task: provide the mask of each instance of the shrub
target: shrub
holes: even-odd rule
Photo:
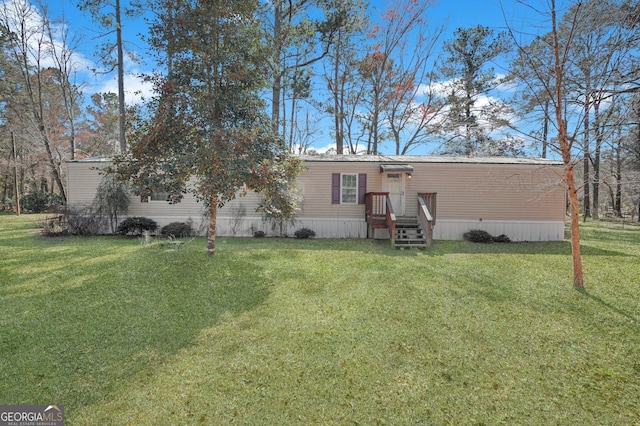
[[[60,236],[68,234],[68,227],[66,221],[66,216],[62,214],[58,214],[45,217],[42,222],[42,234],[46,236]]]
[[[506,235],[504,234],[500,234],[502,235],[493,238],[493,241],[499,243],[507,243],[511,242],[510,238]]]
[[[315,232],[312,230],[308,228],[302,228],[295,231],[294,236],[299,239],[304,239],[312,237],[315,237]]]
[[[97,213],[91,205],[87,207],[68,207],[66,213],[66,220],[69,234],[84,236],[90,236],[99,234],[102,230],[105,222],[105,218]]]
[[[253,236],[256,238],[262,238],[266,236],[266,233],[263,231],[261,230],[257,230],[253,232]]]
[[[169,237],[179,238],[191,236],[194,232],[190,223],[180,222],[173,222],[161,228],[161,235]]]
[[[142,217],[129,217],[120,223],[117,228],[117,233],[124,235],[136,235],[140,236],[146,231],[152,232],[156,231],[158,227],[157,223],[153,220],[148,218]]]
[[[463,234],[464,239],[472,242],[481,243],[490,243],[494,242],[503,243],[507,243],[512,242],[507,235],[503,234],[499,236],[495,237],[483,230],[472,230],[467,232]]]
[[[463,234],[464,239],[472,242],[481,243],[489,243],[493,242],[493,237],[487,232],[483,230],[471,230]]]
[[[13,199],[7,197],[1,200],[0,201],[0,211],[9,211],[13,210],[14,206],[14,203]]]
[[[22,210],[34,213],[40,213],[48,211],[56,211],[62,204],[62,200],[59,195],[41,191],[33,191],[20,198],[20,205]]]

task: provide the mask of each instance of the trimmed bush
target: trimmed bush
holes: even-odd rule
[[[483,230],[471,230],[463,234],[464,239],[472,242],[479,243],[489,243],[493,242],[493,237],[487,232]]]
[[[153,220],[148,218],[142,217],[129,217],[120,223],[117,228],[117,233],[124,235],[134,235],[141,236],[145,231],[152,232],[156,231],[158,227],[157,223]]]
[[[510,238],[506,235],[504,234],[500,234],[502,235],[493,238],[493,241],[499,243],[509,243],[511,242]]]
[[[192,235],[193,231],[192,227],[190,223],[180,222],[173,222],[161,228],[161,234],[162,236],[178,238],[188,237]]]
[[[294,236],[299,239],[304,239],[312,237],[315,237],[315,232],[312,230],[308,228],[302,228],[295,231]]]
[[[471,230],[463,234],[464,239],[472,242],[479,243],[490,243],[494,242],[503,243],[507,243],[512,242],[507,235],[503,234],[497,237],[493,237],[492,235],[487,232],[483,230]]]

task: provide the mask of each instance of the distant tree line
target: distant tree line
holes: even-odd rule
[[[362,0],[176,1],[81,1],[76,5],[101,24],[108,41],[96,51],[105,67],[121,68],[128,41],[119,33],[128,15],[145,13],[148,18],[147,44],[159,71],[145,78],[156,83],[157,97],[141,105],[124,107],[122,92],[85,95],[79,82],[77,57],[80,29],[50,17],[46,7],[24,0],[3,1],[0,11],[0,208],[13,208],[15,195],[33,192],[55,193],[66,201],[66,160],[134,151],[142,158],[153,140],[158,152],[187,149],[184,145],[164,145],[150,135],[193,141],[194,130],[228,141],[218,130],[248,131],[287,153],[313,153],[322,139],[332,141],[330,152],[341,154],[410,154],[418,152],[452,155],[487,155],[561,157],[557,118],[553,110],[554,56],[552,31],[532,37],[511,27],[503,33],[482,25],[457,29],[450,39],[443,39],[443,27],[429,20],[431,1],[391,1],[380,11]],[[563,120],[568,124],[571,160],[579,183],[577,187],[584,217],[598,218],[602,212],[618,216],[640,207],[640,67],[638,63],[640,8],[638,0],[589,0],[576,3],[562,13],[557,26],[558,41],[563,48]],[[158,133],[159,118],[175,125],[170,132]],[[203,31],[188,27],[197,17]],[[231,30],[241,32],[231,45]],[[283,156],[275,149],[261,155]],[[497,71],[497,63],[508,65]]]

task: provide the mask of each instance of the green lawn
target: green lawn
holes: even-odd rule
[[[318,425],[433,424],[474,425],[514,424],[615,425],[640,423],[640,229],[631,225],[587,224],[583,229],[583,247],[587,293],[573,290],[569,242],[477,245],[462,241],[438,241],[430,251],[398,251],[383,242],[364,240],[219,239],[215,258],[206,257],[204,239],[189,240],[183,247],[164,246],[116,237],[41,237],[34,228],[35,217],[0,216],[0,404],[64,404],[67,425],[314,424]]]

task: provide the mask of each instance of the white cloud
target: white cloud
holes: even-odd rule
[[[508,93],[515,93],[518,89],[518,87],[514,80],[508,81],[506,80],[507,74],[496,74],[496,80],[500,83],[496,86],[496,90],[501,92]]]
[[[154,91],[153,84],[149,82],[145,82],[136,72],[131,72],[124,75],[125,104],[130,105],[136,105],[142,103],[145,99],[149,99],[153,95]],[[113,76],[95,86],[94,93],[118,93],[118,85],[117,76]]]
[[[50,21],[48,17],[42,15],[38,8],[26,0],[9,0],[0,2],[3,23],[17,35],[20,50],[26,55],[31,65],[43,68],[58,67],[59,63],[63,63],[67,66],[69,73],[76,72],[89,65],[91,61],[73,49],[70,33],[65,25]]]

